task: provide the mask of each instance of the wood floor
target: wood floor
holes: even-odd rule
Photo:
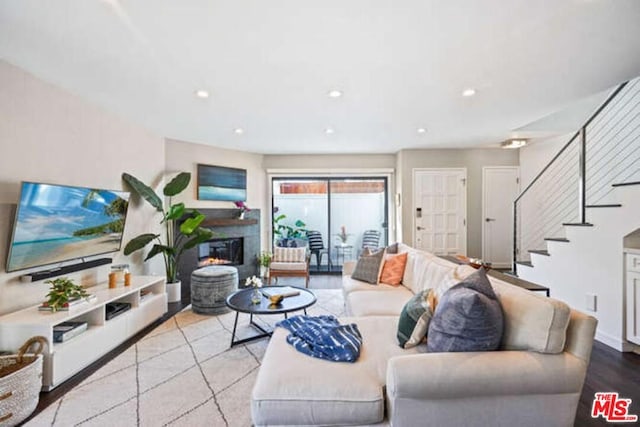
[[[612,425],[601,418],[594,419],[590,416],[593,399],[596,392],[618,392],[621,398],[633,399],[629,413],[640,415],[640,355],[633,353],[621,353],[599,342],[595,342],[585,383],[576,416],[575,427],[607,426]],[[39,404],[33,416],[41,411],[109,361],[124,351],[156,326],[179,311],[189,303],[186,294],[182,303],[170,303],[169,312],[161,319],[96,362],[49,393],[41,393]],[[341,285],[341,277],[328,275],[311,275],[310,288],[321,289],[339,289]],[[282,284],[294,284],[295,279],[282,280]]]

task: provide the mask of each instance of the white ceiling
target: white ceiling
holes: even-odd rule
[[[575,102],[640,74],[640,1],[636,0],[394,0],[327,0],[310,2],[298,0],[56,0],[3,0],[0,4],[0,57],[111,111],[118,113],[164,137],[264,153],[394,152],[403,148],[429,148],[490,146],[519,133],[514,131]],[[195,89],[206,89],[212,94],[206,101],[192,96]],[[344,91],[344,97],[330,100],[326,93],[333,88]],[[477,89],[477,95],[467,99],[460,95],[467,86]],[[424,135],[415,132],[420,126],[429,129]],[[246,131],[240,136],[233,132],[238,126]],[[336,130],[332,135],[324,134],[327,126]]]

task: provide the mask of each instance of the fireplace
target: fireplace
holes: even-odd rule
[[[219,238],[213,239],[198,245],[198,266],[201,267],[211,265],[244,265],[244,237],[236,238]]]
[[[198,208],[199,212],[207,217],[201,226],[211,229],[214,233],[214,238],[202,244],[185,251],[180,259],[178,268],[179,272],[179,278],[182,282],[182,292],[183,298],[187,298],[190,293],[190,279],[193,271],[203,265],[228,265],[237,268],[240,288],[247,278],[259,274],[259,267],[257,263],[257,256],[260,251],[260,209],[253,209],[245,214],[245,220],[238,219],[239,209]]]

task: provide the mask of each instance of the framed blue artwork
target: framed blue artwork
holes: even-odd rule
[[[246,192],[247,172],[243,169],[197,164],[197,196],[198,200],[235,201],[246,201]]]

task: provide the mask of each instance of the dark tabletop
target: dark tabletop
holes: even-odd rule
[[[255,304],[250,300],[253,293],[253,288],[248,288],[236,291],[226,299],[226,305],[233,310],[246,313],[259,314],[281,314],[304,309],[312,305],[316,302],[316,296],[310,291],[304,288],[292,287],[300,291],[300,295],[285,297],[282,302],[277,305],[272,305],[267,297],[263,295],[259,304]],[[271,288],[279,288],[284,286],[268,286],[260,289]]]

